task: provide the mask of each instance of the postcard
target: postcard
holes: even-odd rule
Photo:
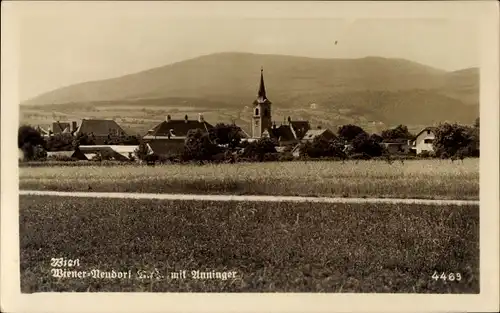
[[[149,312],[158,311],[221,312],[237,311],[321,312],[498,311],[498,261],[499,139],[498,4],[494,2],[141,2],[30,1],[2,3],[2,256],[1,307],[5,312]]]

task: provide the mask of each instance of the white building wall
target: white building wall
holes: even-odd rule
[[[425,143],[426,140],[434,140],[435,138],[435,134],[430,130],[425,130],[419,135],[418,136],[415,141],[416,153],[417,155],[423,153],[421,152],[426,151],[430,152],[434,151],[433,143]]]

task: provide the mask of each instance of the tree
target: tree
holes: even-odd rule
[[[232,149],[236,148],[239,144],[242,138],[241,135],[241,128],[235,125],[221,123],[217,123],[215,127],[209,130],[209,135],[212,141],[220,145],[228,145]]]
[[[464,148],[470,147],[472,141],[473,141],[471,128],[466,126],[455,124],[444,123],[438,126],[435,130],[434,148],[437,156],[443,156],[452,157],[456,156],[459,152],[459,150],[462,155],[464,152]]]
[[[184,153],[186,158],[189,159],[202,161],[203,160],[211,160],[214,155],[220,152],[221,149],[214,143],[211,140],[209,134],[205,132],[200,129],[191,129],[188,133],[185,140],[184,147]]]
[[[398,125],[397,127],[390,129],[389,129],[382,131],[381,136],[383,140],[392,141],[390,140],[407,139],[405,140],[411,139],[415,136],[409,132],[407,126],[403,125]]]
[[[44,145],[44,141],[43,138],[39,132],[34,128],[28,125],[23,125],[19,127],[18,132],[18,148],[22,148],[26,143],[30,143],[33,146],[40,145]]]
[[[370,138],[375,142],[379,144],[382,143],[383,139],[383,137],[377,134],[373,134],[369,136],[371,137]]]
[[[243,156],[244,157],[255,159],[259,161],[263,161],[266,154],[275,153],[277,152],[275,147],[275,143],[272,139],[268,138],[260,138],[259,140],[252,142],[244,149]]]
[[[470,156],[475,157],[479,157],[480,151],[480,135],[479,118],[477,118],[474,124],[474,126],[469,128],[469,135],[470,141],[468,146],[466,150],[467,150],[467,155]]]
[[[45,144],[47,151],[68,151],[73,149],[73,142],[74,138],[71,134],[67,133],[58,133],[47,138]]]
[[[327,157],[336,157],[345,158],[346,156],[343,150],[344,146],[342,142],[336,138],[329,140],[320,137],[316,137],[312,142],[307,142],[301,145],[301,154],[304,156],[308,156],[312,158]]]
[[[73,137],[72,146],[74,150],[78,149],[80,145],[95,145],[95,139],[94,137],[87,134],[81,133],[80,133]]]
[[[148,155],[150,154],[149,147],[145,142],[141,142],[138,147],[134,150],[134,154],[136,158],[143,161],[146,160]]]
[[[480,119],[478,116],[475,120],[473,127],[478,128],[479,130],[480,124]]]
[[[371,136],[366,133],[361,133],[352,141],[353,149],[353,153],[363,153],[370,156],[381,156],[383,153],[383,148],[378,141],[380,139],[378,135],[371,135]]]
[[[45,151],[45,143],[40,133],[32,127],[28,125],[22,125],[18,130],[18,148],[22,150],[24,159],[29,160],[34,160],[38,159],[45,158],[47,155]]]
[[[340,138],[348,142],[350,142],[359,135],[365,133],[366,135],[366,133],[361,127],[351,124],[347,124],[349,125],[344,125],[339,127],[338,130],[338,134]]]

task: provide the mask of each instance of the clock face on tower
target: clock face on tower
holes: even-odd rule
[[[259,125],[259,121],[257,120],[255,120],[255,126],[258,126]]]

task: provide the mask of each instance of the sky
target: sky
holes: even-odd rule
[[[76,83],[116,77],[216,52],[244,52],[270,54],[282,54],[326,58],[354,58],[373,56],[404,58],[449,71],[479,66],[476,22],[461,17],[441,15],[431,16],[418,15],[407,17],[395,13],[387,17],[382,14],[359,14],[359,10],[346,11],[338,6],[335,14],[329,17],[324,3],[304,7],[303,3],[286,2],[276,3],[175,3],[164,2],[142,3],[85,3],[73,2],[37,3],[25,3],[16,10],[17,23],[19,96],[21,100],[26,100],[45,92]],[[387,12],[380,8],[378,12]]]

